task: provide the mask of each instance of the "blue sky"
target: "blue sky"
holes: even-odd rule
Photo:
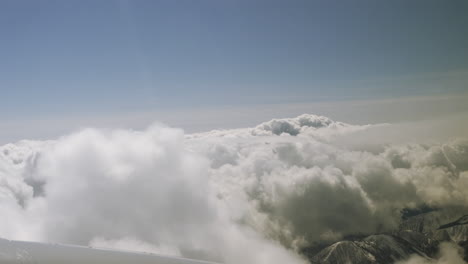
[[[0,123],[18,119],[31,120],[118,114],[135,112],[209,108],[232,106],[374,99],[398,97],[454,94],[468,91],[468,2],[464,0],[435,1],[431,0],[353,1],[267,0],[198,0],[141,0],[129,1],[107,0],[27,1],[6,0],[0,2],[0,82],[2,102],[0,106]]]

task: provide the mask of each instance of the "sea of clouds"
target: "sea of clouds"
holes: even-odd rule
[[[188,135],[179,129],[156,124],[143,131],[98,129],[86,129],[49,141],[21,141],[0,146],[0,237],[12,239],[67,243],[140,251],[217,261],[229,264],[241,263],[264,264],[308,262],[297,253],[301,248],[317,243],[337,241],[348,235],[380,233],[397,228],[404,208],[415,208],[423,205],[436,208],[466,209],[468,204],[468,140],[462,138],[427,140],[428,129],[415,130],[392,124],[354,125],[334,121],[323,116],[302,115],[295,118],[271,120],[252,128],[213,131]],[[448,246],[441,246],[441,256],[454,253]],[[414,256],[410,263],[426,263]],[[415,136],[426,140],[414,140]]]

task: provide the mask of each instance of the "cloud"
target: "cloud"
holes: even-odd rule
[[[463,251],[460,247],[455,244],[446,242],[441,244],[439,250],[439,256],[435,259],[430,259],[415,255],[411,256],[408,260],[396,262],[396,264],[466,264],[466,263],[461,256],[463,256]]]
[[[186,135],[182,130],[156,124],[142,131],[121,130],[85,129],[51,141],[22,141],[0,147],[0,210],[5,217],[0,226],[0,236],[12,239],[61,242],[149,252],[233,263],[306,263],[298,253],[301,248],[310,244],[336,241],[348,235],[377,233],[391,230],[399,225],[402,209],[423,205],[465,209],[468,201],[468,141],[463,139],[427,142],[389,142],[383,138],[399,129],[398,125],[354,125],[337,122],[323,116],[303,115],[295,118],[271,120],[252,128],[213,131]],[[355,145],[354,139],[372,133],[371,145]],[[382,144],[376,139],[383,126],[386,132],[382,134]]]
[[[161,245],[158,247],[131,237],[125,237],[118,239],[113,240],[107,239],[100,237],[95,237],[90,241],[89,245],[96,248],[109,249],[113,249],[125,251],[135,251],[144,252],[163,255],[170,256],[180,256],[181,254],[179,250],[170,246]]]

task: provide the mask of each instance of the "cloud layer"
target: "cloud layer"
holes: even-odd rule
[[[398,227],[402,209],[422,206],[466,209],[468,201],[468,143],[466,139],[426,142],[388,142],[387,133],[382,133],[382,143],[375,139],[383,129],[388,132],[399,128],[388,124],[357,126],[334,121],[322,116],[302,115],[296,118],[271,120],[252,128],[218,131],[184,135],[182,130],[155,124],[144,131],[85,129],[50,142],[22,141],[0,147],[0,210],[5,217],[0,226],[0,235],[5,238],[70,243],[135,250],[234,263],[307,263],[298,253],[299,249],[310,244],[336,241],[348,235],[379,233]],[[373,134],[374,139],[366,143],[361,137]]]

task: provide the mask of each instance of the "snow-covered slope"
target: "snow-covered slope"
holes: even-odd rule
[[[400,230],[389,233],[372,235],[362,238],[336,242],[318,251],[318,253],[310,254],[315,250],[312,248],[304,249],[304,254],[308,256],[311,263],[316,264],[322,264],[341,263],[345,264],[352,263],[392,264],[400,260],[409,258],[411,255],[416,254],[429,260],[436,256],[438,249],[438,245],[442,242],[454,242],[465,248],[466,253],[468,250],[468,224],[463,224],[455,225],[445,229],[438,228],[457,218],[453,211],[446,211],[442,210],[422,214],[411,217],[401,223]],[[468,261],[468,257],[465,253],[465,261]]]

